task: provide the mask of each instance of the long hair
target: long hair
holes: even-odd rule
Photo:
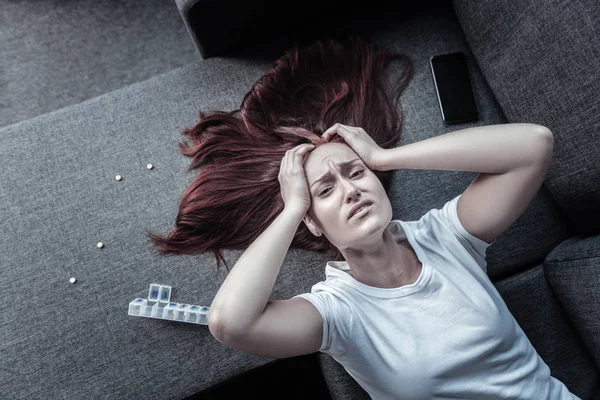
[[[337,122],[348,125],[362,127],[380,147],[388,149],[396,146],[400,138],[403,114],[397,111],[400,96],[412,77],[413,64],[409,56],[380,49],[369,39],[349,34],[344,40],[328,38],[301,47],[296,43],[274,62],[273,66],[258,79],[243,99],[240,108],[232,111],[214,111],[208,116],[200,110],[198,123],[182,132],[192,141],[191,145],[179,143],[180,153],[192,159],[188,171],[199,169],[198,175],[182,195],[174,228],[166,237],[146,231],[148,236],[161,255],[195,254],[213,250],[219,270],[219,259],[226,263],[220,249],[247,249],[284,209],[278,178],[282,158],[286,151],[302,143],[324,144],[321,133]],[[289,247],[328,253],[334,260],[343,260],[343,255],[324,235],[316,237],[301,223]],[[385,74],[390,61],[401,61],[401,72],[390,90]],[[392,171],[373,171],[388,192]],[[345,142],[337,134],[331,142]]]

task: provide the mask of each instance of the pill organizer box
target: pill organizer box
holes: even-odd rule
[[[128,315],[133,316],[144,317],[198,324],[208,325],[207,315],[210,308],[207,306],[202,306],[183,303],[170,302],[171,290],[172,286],[154,283],[150,283],[148,298],[137,298],[129,303]]]

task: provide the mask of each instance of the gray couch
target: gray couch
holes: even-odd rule
[[[223,268],[216,274],[213,253],[174,257],[157,256],[144,231],[168,232],[174,221],[180,196],[193,179],[188,160],[179,154],[180,131],[198,121],[198,111],[237,109],[244,94],[291,41],[348,31],[365,32],[382,47],[408,53],[416,64],[414,78],[401,99],[405,119],[402,145],[473,126],[527,121],[549,127],[555,138],[554,160],[543,186],[527,211],[488,250],[488,274],[530,340],[555,377],[582,399],[600,399],[600,129],[599,4],[592,0],[575,2],[507,0],[467,1],[422,1],[392,6],[374,3],[369,9],[326,10],[333,2],[323,2],[321,23],[307,11],[294,22],[260,33],[252,23],[256,10],[245,8],[231,21],[210,7],[212,0],[177,0],[178,7],[200,54],[198,62],[91,100],[0,129],[0,279],[3,295],[0,323],[0,399],[108,398],[139,399],[181,399],[273,361],[226,347],[211,336],[207,326],[128,316],[128,303],[137,297],[146,297],[150,282],[173,285],[172,300],[208,306],[227,274]],[[390,194],[395,218],[413,220],[464,191],[477,174],[458,171],[397,170]],[[441,119],[428,62],[430,56],[456,51],[465,52],[481,119],[475,123],[445,126]],[[291,248],[286,257],[271,297],[282,300],[307,291],[324,277],[325,256]],[[316,353],[320,368],[332,399],[360,399],[369,397],[329,355]],[[228,265],[233,266],[244,249],[223,251]],[[258,1],[264,12],[281,12]]]

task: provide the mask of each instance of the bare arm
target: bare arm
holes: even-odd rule
[[[242,332],[253,324],[264,312],[282,263],[298,227],[304,216],[304,212],[290,207],[286,207],[271,224],[248,248],[242,255],[231,270],[219,290],[211,305],[208,317],[211,331],[225,330],[230,333]]]
[[[380,164],[382,170],[409,169],[421,169],[467,171],[485,173],[502,173],[531,164],[536,163],[541,159],[547,157],[548,149],[548,129],[539,125],[527,123],[511,123],[476,127],[464,129],[433,137],[417,142],[390,149],[386,149],[382,152]]]
[[[459,198],[457,209],[459,219],[467,232],[490,244],[518,219],[529,206],[543,183],[551,162],[554,143],[552,132],[543,126],[526,123],[514,123],[475,127],[457,131],[400,147],[386,150],[382,154],[382,164],[385,170],[402,168],[413,169],[455,170],[481,172]]]

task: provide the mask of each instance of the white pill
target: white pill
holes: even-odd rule
[[[122,179],[120,175],[117,175],[116,178],[116,180],[120,181]]]
[[[152,169],[153,167],[153,165],[152,164],[148,164],[147,167],[147,169]]]
[[[70,277],[70,283],[75,283],[76,282],[76,278],[72,277],[71,279]]]
[[[97,245],[98,248],[102,248],[104,246],[102,242],[98,242]]]

